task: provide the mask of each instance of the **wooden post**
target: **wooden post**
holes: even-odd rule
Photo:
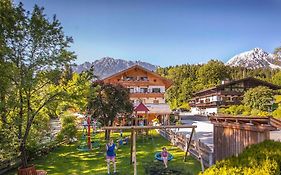
[[[200,147],[200,140],[198,140],[198,143],[197,141],[196,146],[198,153],[201,165],[202,172],[204,172],[204,165],[203,161],[202,154]]]
[[[133,128],[133,157],[134,171],[134,175],[137,175],[137,166],[136,151],[136,132]]]
[[[134,130],[132,128],[131,133],[131,143],[130,141],[131,145],[130,158],[130,164],[134,163],[133,162],[133,137],[134,133],[133,135]]]
[[[89,114],[87,120],[88,128],[87,133],[88,131],[87,136],[88,147],[91,151],[92,148],[91,139],[91,132],[90,134],[91,130],[90,132],[91,126],[91,119]]]
[[[194,132],[194,130],[196,129],[192,128],[192,133],[191,131],[190,137],[188,141],[185,154],[184,161],[185,163],[186,161],[186,160],[189,149],[191,142]]]
[[[168,125],[170,125],[170,115],[168,114],[166,114],[168,119]]]

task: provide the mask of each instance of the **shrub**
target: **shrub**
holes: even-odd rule
[[[272,141],[265,141],[259,144],[252,145],[247,148],[237,157],[231,157],[221,161],[217,162],[216,164],[209,168],[203,173],[200,175],[214,175],[218,174],[225,175],[239,174],[248,175],[280,175],[281,161],[281,143]]]
[[[278,118],[280,118],[281,120],[281,107],[279,106],[276,110],[272,112],[273,117]]]
[[[75,140],[77,134],[78,128],[77,130],[76,120],[76,116],[67,113],[61,117],[62,127],[61,131],[60,132],[57,137],[58,140],[65,140],[66,142],[70,142],[71,140]]]
[[[226,109],[224,108],[219,108],[219,109],[218,113],[221,114],[226,114]]]
[[[236,115],[250,115],[251,111],[251,108],[247,106],[241,105],[233,105],[227,108],[221,108],[219,111],[219,113],[225,114]]]

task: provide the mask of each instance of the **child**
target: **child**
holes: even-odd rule
[[[125,145],[128,144],[129,140],[128,136],[127,138],[126,136],[124,140],[123,141],[124,146]]]
[[[114,162],[113,163],[114,169],[114,175],[116,172],[116,164],[115,160],[116,156],[115,149],[117,149],[117,148],[112,139],[111,139],[107,145],[106,143],[106,156],[107,166],[108,174],[110,174],[110,161]]]
[[[165,168],[169,167],[167,166],[168,162],[168,153],[166,147],[164,147],[162,148],[161,157],[162,158]]]
[[[84,120],[82,126],[83,124],[83,132],[85,132],[86,131],[87,133],[87,128],[88,124],[86,119]]]

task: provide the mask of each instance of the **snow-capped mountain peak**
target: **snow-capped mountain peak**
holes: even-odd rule
[[[226,65],[233,66],[238,66],[255,69],[256,68],[270,68],[274,69],[278,68],[281,69],[281,61],[274,57],[274,55],[270,53],[268,53],[262,49],[260,48],[254,48],[252,50],[240,53],[241,54],[236,55],[229,60],[226,64]]]

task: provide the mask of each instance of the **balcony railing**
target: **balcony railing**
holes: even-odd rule
[[[237,105],[241,103],[240,101],[213,101],[213,102],[197,103],[190,103],[190,106],[193,107],[207,107],[222,106]]]
[[[164,93],[159,92],[161,93],[145,92],[147,93],[141,92],[133,92],[135,93],[130,93],[130,97],[135,98],[141,98],[139,97],[146,98],[158,98],[156,97],[160,98],[158,97],[162,98],[164,97]]]

